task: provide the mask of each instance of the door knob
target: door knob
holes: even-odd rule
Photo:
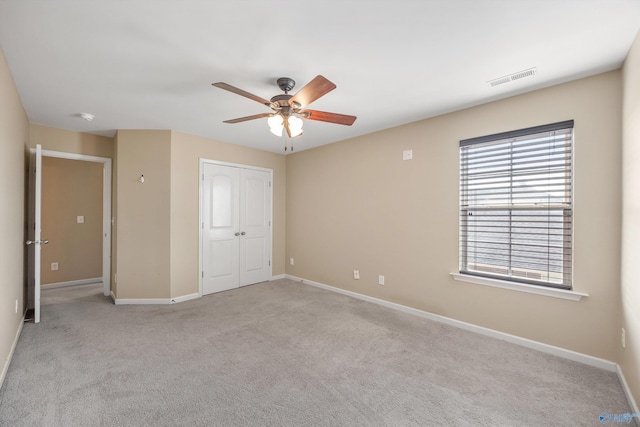
[[[50,242],[47,240],[40,240],[36,241],[28,240],[26,241],[26,245],[39,244],[47,244]]]
[[[240,234],[241,233],[237,232],[236,231],[235,236],[240,236]]]
[[[244,231],[240,233],[243,237],[246,233]]]

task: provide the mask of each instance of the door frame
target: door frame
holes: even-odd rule
[[[259,167],[236,163],[226,162],[202,158],[199,161],[198,181],[199,193],[199,218],[198,222],[199,242],[198,250],[199,254],[198,273],[199,287],[198,296],[203,297],[203,252],[202,248],[203,242],[203,194],[204,168],[205,164],[209,164],[223,166],[267,172],[269,173],[270,187],[269,193],[270,201],[270,235],[269,259],[271,260],[269,267],[269,279],[273,276],[272,270],[273,268],[273,189],[273,169]]]
[[[109,296],[111,289],[110,283],[111,271],[111,217],[112,185],[112,159],[103,157],[94,156],[72,153],[47,150],[42,150],[42,156],[56,158],[94,162],[103,164],[103,238],[102,274],[103,292],[104,296]]]
[[[33,319],[34,323],[40,323],[41,261],[41,246],[43,243],[41,233],[41,199],[42,177],[42,149],[40,144],[37,144],[35,148],[30,149],[28,181],[28,197],[27,222],[28,226],[26,246],[30,247],[27,250],[27,297],[26,306],[29,310],[33,310]],[[33,245],[33,250],[30,246]]]

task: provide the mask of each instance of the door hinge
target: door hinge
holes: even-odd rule
[[[271,266],[271,262],[269,259],[268,266]]]
[[[205,174],[203,172],[202,176],[202,180],[203,182],[205,178]]]
[[[202,278],[204,278],[204,271],[202,271]]]
[[[269,181],[269,187],[273,186],[272,185],[271,181]]]

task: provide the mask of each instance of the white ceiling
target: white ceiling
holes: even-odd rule
[[[325,0],[316,2],[280,0],[0,0],[0,41],[31,123],[110,136],[118,129],[170,129],[222,141],[282,153],[285,140],[269,133],[265,119],[226,125],[223,120],[271,111],[258,103],[211,86],[212,82],[223,81],[267,99],[281,92],[274,82],[278,77],[292,77],[298,83],[292,94],[320,73],[336,84],[338,88],[312,104],[309,108],[359,116],[352,127],[306,120],[303,135],[293,140],[296,151],[334,142],[620,67],[640,26],[640,0]],[[536,66],[537,75],[491,88],[487,81]],[[77,116],[83,111],[96,115],[95,121],[87,122]]]

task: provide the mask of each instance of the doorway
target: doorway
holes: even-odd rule
[[[103,167],[102,172],[102,213],[101,217],[102,231],[102,267],[100,280],[102,281],[102,291],[105,296],[110,295],[111,256],[111,166],[112,160],[107,158],[70,153],[42,150],[39,144],[32,151],[29,179],[29,211],[28,215],[29,231],[29,239],[27,243],[30,247],[28,261],[28,286],[27,290],[28,302],[28,308],[33,310],[33,319],[36,324],[40,321],[41,265],[41,246],[48,243],[46,236],[41,236],[42,220],[41,216],[42,196],[42,157],[47,157],[101,163]]]
[[[200,169],[201,178],[200,183],[200,294],[205,295],[265,281],[271,279],[271,266],[272,170],[249,167],[249,166],[201,160]]]
[[[99,163],[45,156],[42,159],[42,215],[41,220],[42,234],[50,242],[42,247],[41,266],[41,290],[94,283],[102,283],[103,217],[103,164]]]

